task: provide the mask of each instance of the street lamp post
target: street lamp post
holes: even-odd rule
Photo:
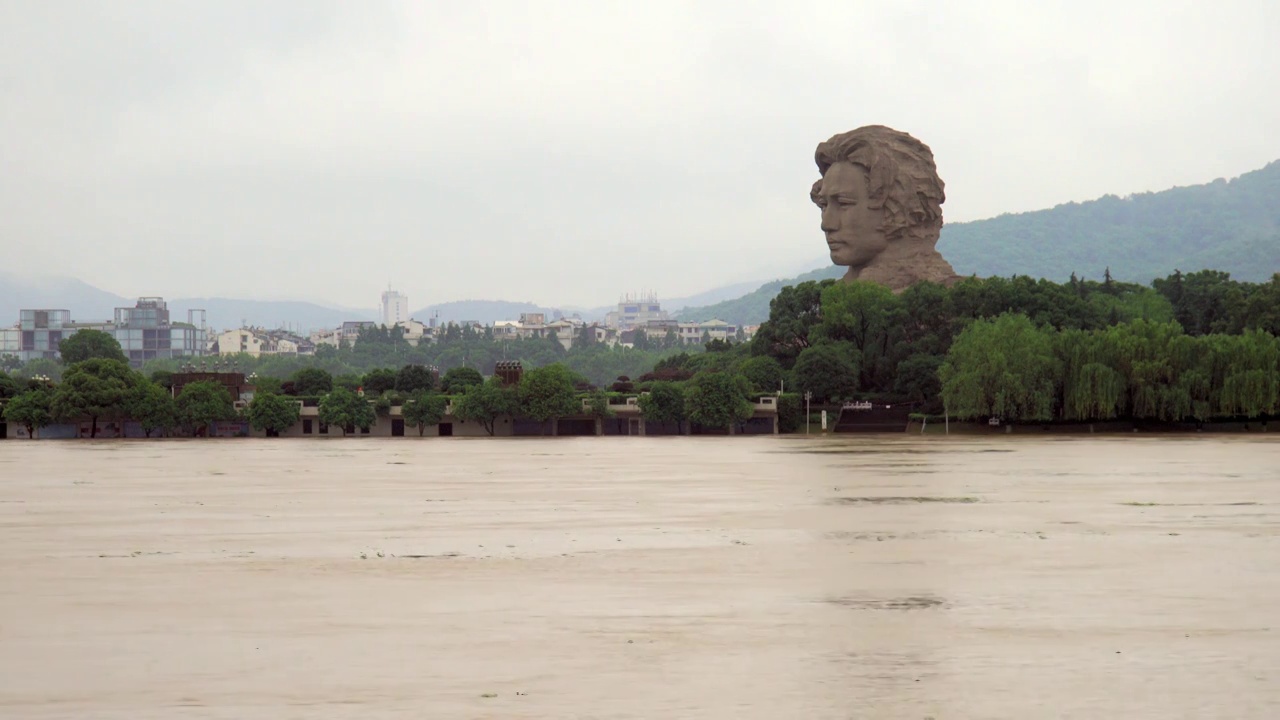
[[[810,431],[810,418],[811,414],[810,407],[810,403],[812,395],[811,391],[806,390],[805,394],[804,394],[806,406],[806,435],[808,435]]]

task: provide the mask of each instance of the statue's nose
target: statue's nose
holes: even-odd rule
[[[830,232],[838,230],[839,228],[838,216],[832,207],[829,206],[822,209],[821,220],[821,228],[823,231]]]

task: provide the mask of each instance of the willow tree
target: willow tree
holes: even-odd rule
[[[1185,335],[1181,326],[1174,322],[1161,323],[1142,320],[1110,327],[1100,333],[1110,352],[1110,365],[1123,378],[1126,389],[1128,413],[1133,418],[1174,421],[1207,415],[1209,397],[1203,365],[1203,348],[1196,338]]]
[[[939,371],[944,405],[948,413],[964,418],[992,416],[1014,420],[1047,420],[1053,417],[1056,380],[1059,374],[1059,364],[1054,352],[1053,331],[1036,327],[1025,315],[1005,313],[993,320],[976,320],[957,336]]]
[[[1127,408],[1126,379],[1116,368],[1116,346],[1109,331],[1093,331],[1067,330],[1056,336],[1057,351],[1062,364],[1062,416],[1069,420],[1102,420],[1122,416]]]
[[[1237,336],[1209,335],[1202,338],[1210,348],[1211,366],[1215,372],[1212,378],[1213,409],[1215,415],[1226,417],[1242,417],[1253,418],[1276,413],[1280,398],[1280,344],[1269,333],[1257,330],[1251,330]]]

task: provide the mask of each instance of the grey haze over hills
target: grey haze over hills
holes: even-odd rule
[[[188,309],[201,308],[205,310],[208,327],[221,330],[247,325],[271,328],[285,327],[305,333],[313,329],[336,327],[345,321],[378,319],[371,301],[369,309],[335,307],[305,301],[257,300],[213,297],[209,298],[166,298],[173,321],[186,321]],[[68,309],[74,321],[94,322],[112,320],[115,308],[133,306],[137,297],[126,297],[102,290],[76,279],[56,276],[30,277],[0,270],[0,327],[17,323],[21,308]],[[604,305],[588,308],[496,300],[462,300],[429,305],[411,313],[411,317],[424,322],[434,317],[441,322],[477,321],[486,324],[502,320],[516,320],[521,313],[543,312],[550,318],[558,312],[567,315],[578,314],[587,321],[600,320],[617,305]],[[760,285],[759,281],[737,283],[680,298],[659,298],[664,308],[673,312],[688,306],[709,305],[747,293]]]
[[[238,327],[243,323],[273,328],[285,325],[304,331],[314,328],[335,327],[345,320],[374,320],[374,310],[334,308],[310,302],[250,300],[219,298],[166,298],[173,321],[186,321],[188,309],[201,308],[207,310],[206,323],[217,330]],[[50,276],[30,277],[0,270],[0,325],[8,326],[18,322],[20,309],[44,308],[69,310],[74,321],[87,322],[110,321],[116,307],[132,307],[138,297],[126,297],[105,291],[73,278]]]

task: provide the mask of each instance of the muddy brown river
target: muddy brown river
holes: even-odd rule
[[[1079,718],[1280,718],[1280,440],[1276,437],[1069,438],[681,438],[415,439],[0,442],[0,718],[602,718],[830,719]]]

